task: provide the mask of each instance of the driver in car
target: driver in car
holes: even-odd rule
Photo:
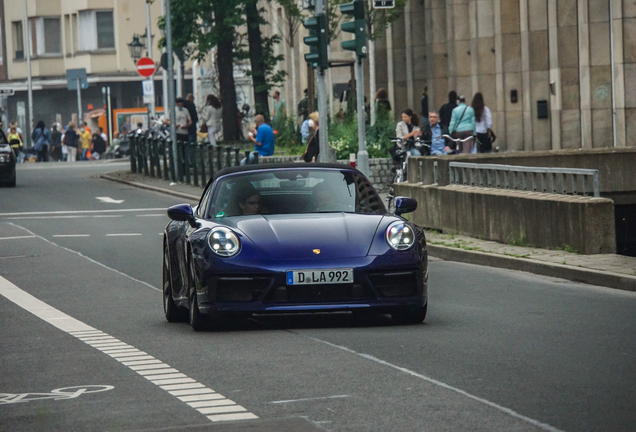
[[[261,196],[251,183],[238,188],[236,195],[238,205],[241,210],[243,215],[255,215],[264,213],[264,209],[261,200]]]
[[[313,193],[312,208],[309,212],[334,211],[343,211],[343,205],[337,198],[332,187],[331,189],[326,183],[322,182],[317,185],[313,188]]]

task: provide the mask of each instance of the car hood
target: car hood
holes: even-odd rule
[[[384,216],[346,213],[324,213],[320,214],[290,215],[260,215],[237,218],[233,225],[251,239],[256,246],[270,259],[344,258],[361,257],[367,256],[376,231]]]

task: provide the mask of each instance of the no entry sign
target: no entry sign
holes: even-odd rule
[[[143,77],[148,77],[154,74],[156,67],[154,62],[151,58],[145,57],[141,57],[137,63],[137,69],[140,75],[145,76]]]

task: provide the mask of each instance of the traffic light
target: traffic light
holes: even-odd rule
[[[328,60],[328,53],[327,49],[328,43],[328,38],[325,14],[321,14],[305,19],[303,22],[304,27],[309,30],[309,36],[303,39],[304,43],[310,47],[310,53],[304,55],[305,61],[323,69],[327,69],[329,67]]]
[[[341,25],[341,30],[345,32],[354,33],[356,38],[354,40],[342,42],[342,48],[346,50],[355,51],[358,58],[363,58],[367,56],[367,46],[366,27],[364,5],[365,4],[364,0],[356,0],[352,3],[340,5],[340,10],[342,14],[350,15],[354,17],[354,21],[346,22]]]

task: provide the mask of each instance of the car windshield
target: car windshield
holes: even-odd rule
[[[307,168],[296,168],[292,169],[274,169],[267,171],[250,171],[227,176],[216,182],[212,199],[205,214],[206,218],[217,218],[261,214],[265,215],[284,214],[332,213],[342,212],[365,214],[385,214],[386,211],[381,199],[372,186],[365,178],[353,171],[347,170]]]

